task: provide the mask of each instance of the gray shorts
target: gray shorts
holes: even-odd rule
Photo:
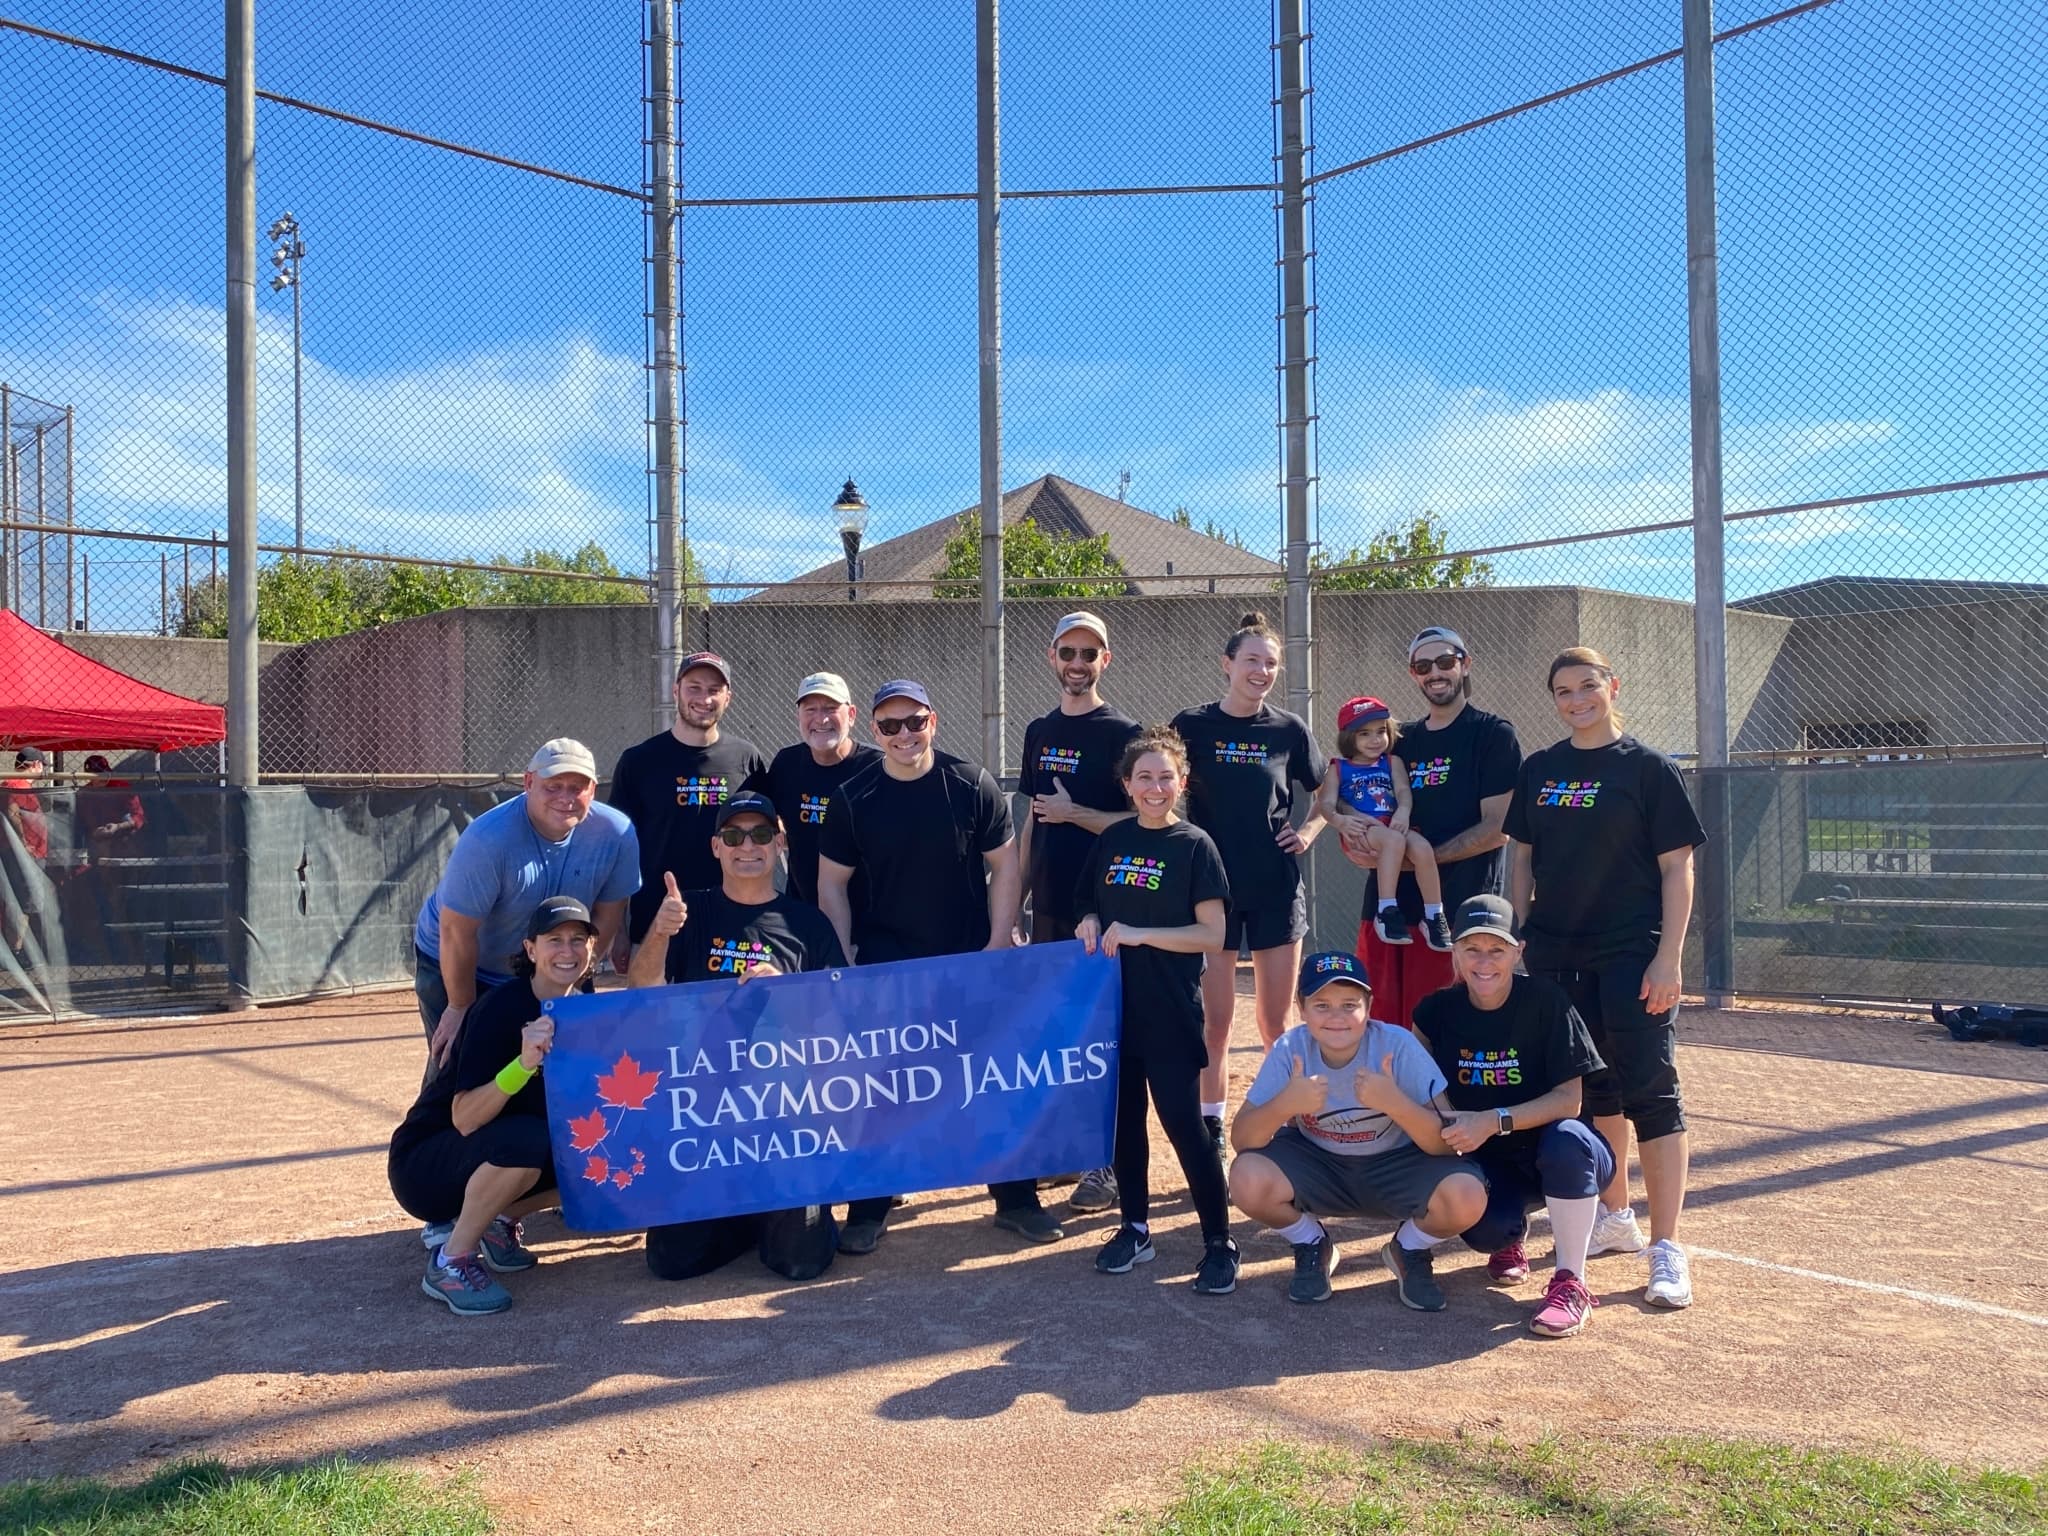
[[[1291,1125],[1282,1127],[1267,1146],[1240,1155],[1264,1157],[1278,1167],[1293,1187],[1295,1206],[1306,1214],[1334,1217],[1359,1216],[1392,1221],[1422,1216],[1439,1184],[1450,1175],[1466,1172],[1485,1186],[1485,1173],[1472,1162],[1455,1156],[1427,1154],[1412,1144],[1373,1156],[1348,1156],[1324,1151]]]

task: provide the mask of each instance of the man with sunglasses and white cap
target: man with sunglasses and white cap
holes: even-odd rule
[[[686,890],[716,885],[720,872],[709,851],[719,809],[737,793],[767,788],[768,761],[753,743],[721,733],[720,722],[733,701],[733,678],[728,662],[714,652],[700,651],[682,657],[673,690],[676,717],[671,727],[625,750],[614,769],[609,793],[609,804],[628,815],[639,837],[642,884],[632,903],[627,938],[638,944],[663,896],[662,874],[674,872]]]
[[[788,974],[843,966],[846,960],[833,926],[813,904],[775,890],[774,871],[784,849],[783,828],[774,803],[758,793],[742,792],[719,809],[711,851],[722,874],[717,888],[681,891],[673,874],[663,874],[664,896],[626,975],[630,987]],[[683,1280],[709,1273],[752,1248],[767,1268],[795,1282],[814,1279],[830,1267],[838,1235],[829,1206],[808,1207],[660,1226],[646,1233],[648,1268],[661,1279]]]
[[[935,749],[939,716],[922,684],[907,678],[885,682],[874,695],[870,720],[883,756],[845,782],[822,828],[819,868],[820,904],[855,962],[863,964],[1008,948],[1022,899],[1020,872],[1007,799],[984,767]],[[1034,1179],[991,1186],[997,1226],[1037,1242],[1052,1242],[1065,1234],[1040,1204]],[[841,1253],[870,1253],[880,1238],[892,1198],[885,1196],[852,1204],[840,1241]],[[849,890],[857,871],[867,876],[865,901],[855,908]]]
[[[1097,833],[1132,814],[1116,774],[1124,749],[1140,730],[1139,723],[1105,704],[1098,688],[1112,658],[1106,622],[1093,612],[1077,611],[1058,619],[1047,657],[1060,692],[1058,707],[1026,726],[1018,787],[1032,802],[1019,841],[1023,884],[1030,897],[1030,939],[1033,944],[1073,939],[1078,913],[1074,910],[1076,889]],[[1118,1195],[1113,1169],[1103,1168],[1083,1173],[1068,1203],[1077,1211],[1102,1211],[1116,1206]]]
[[[806,902],[816,904],[819,837],[829,810],[842,785],[857,772],[880,759],[879,748],[854,740],[854,727],[857,713],[848,684],[839,674],[820,671],[805,677],[799,685],[796,706],[799,741],[779,751],[769,767],[767,794],[785,812],[784,833],[787,850],[789,892]],[[864,882],[857,872],[851,898],[856,909],[864,903]]]
[[[415,987],[433,1066],[451,1060],[465,1014],[480,994],[511,979],[514,959],[521,953],[527,919],[539,903],[556,896],[573,897],[591,910],[601,955],[621,930],[629,899],[640,885],[640,850],[632,824],[617,809],[595,802],[597,771],[593,753],[580,741],[558,737],[540,746],[523,775],[523,794],[480,814],[460,835],[436,889],[423,904],[415,926]]]
[[[1399,727],[1400,752],[1409,775],[1413,806],[1410,828],[1430,841],[1440,870],[1444,910],[1454,912],[1473,895],[1501,893],[1504,879],[1505,817],[1521,769],[1522,751],[1511,723],[1471,704],[1471,663],[1468,647],[1459,632],[1441,625],[1422,628],[1409,644],[1409,669],[1427,707],[1424,715]],[[1410,1028],[1416,1002],[1455,981],[1452,956],[1418,944],[1388,945],[1374,931],[1370,881],[1357,949],[1375,983],[1375,1016]],[[1401,917],[1411,928],[1423,922],[1422,900],[1412,872],[1403,872],[1397,888]],[[1355,833],[1344,842],[1346,857],[1370,871],[1372,858]]]

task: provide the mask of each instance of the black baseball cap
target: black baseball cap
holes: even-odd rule
[[[1467,899],[1457,909],[1452,922],[1453,941],[1477,934],[1493,934],[1512,943],[1519,942],[1512,904],[1503,897],[1491,894],[1480,894]]]
[[[722,829],[732,820],[742,814],[756,814],[762,816],[772,825],[780,826],[780,819],[774,803],[762,793],[749,791],[734,796],[722,806],[715,820],[715,830]]]
[[[1365,966],[1355,954],[1347,952],[1320,952],[1304,958],[1298,980],[1298,997],[1303,1003],[1331,982],[1348,982],[1370,993],[1371,985]]]
[[[46,763],[47,759],[41,750],[32,746],[25,746],[16,750],[15,761],[17,766]]]
[[[596,925],[587,907],[573,896],[557,895],[548,898],[535,908],[528,921],[526,935],[527,939],[535,939],[557,927],[570,922],[580,922],[595,933]]]

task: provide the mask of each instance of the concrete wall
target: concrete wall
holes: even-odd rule
[[[607,770],[623,748],[656,730],[653,612],[641,604],[452,610],[301,647],[267,646],[262,682],[262,766],[267,773],[516,772],[540,740],[566,733],[587,742]],[[1632,731],[1670,752],[1690,752],[1693,744],[1691,608],[1683,604],[1577,587],[1326,594],[1317,600],[1317,737],[1332,746],[1334,707],[1353,693],[1376,693],[1407,713],[1420,704],[1405,668],[1407,642],[1420,627],[1437,622],[1460,630],[1475,656],[1475,702],[1507,717],[1531,746],[1561,735],[1543,683],[1549,660],[1568,645],[1593,644],[1617,663]],[[828,603],[721,606],[689,615],[684,645],[715,648],[734,662],[738,685],[728,728],[770,751],[794,738],[794,692],[802,676],[824,667],[844,673],[862,700],[885,678],[909,674],[927,682],[941,716],[941,745],[968,757],[981,756],[978,606],[968,602]],[[1204,594],[1099,603],[1117,654],[1105,690],[1127,712],[1154,721],[1220,693],[1219,651],[1249,600]],[[1057,694],[1044,657],[1053,624],[1072,601],[1013,601],[1006,605],[1007,764],[1013,771],[1024,723],[1054,706]],[[109,664],[200,698],[225,697],[225,646],[221,642],[82,635]],[[1739,711],[1783,680],[1788,619],[1731,611],[1731,698]]]
[[[1810,724],[1924,721],[1932,744],[2034,744],[2048,738],[2048,600],[2002,598],[1986,602],[1798,619],[1771,669],[1737,746],[1745,750],[1788,749],[1803,745],[1802,728]]]

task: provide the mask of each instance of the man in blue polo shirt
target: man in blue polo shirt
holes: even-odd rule
[[[483,813],[462,832],[436,890],[422,906],[415,929],[416,993],[434,1067],[451,1059],[465,1012],[481,993],[509,979],[531,913],[540,903],[556,896],[570,896],[588,906],[597,925],[597,954],[605,955],[624,921],[628,900],[639,887],[639,843],[626,815],[594,800],[598,774],[593,753],[579,741],[560,737],[542,745],[523,775],[523,794]]]

